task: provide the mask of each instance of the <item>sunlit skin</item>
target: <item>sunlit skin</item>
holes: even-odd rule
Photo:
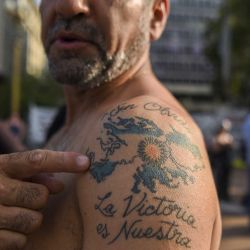
[[[138,15],[145,6],[142,1],[129,1],[125,4],[119,1],[106,1],[98,2],[92,1],[88,4],[79,2],[82,12],[75,16],[71,16],[68,10],[64,16],[56,19],[52,12],[47,14],[43,14],[47,1],[43,1],[41,7],[42,19],[45,20],[42,32],[42,39],[50,62],[52,74],[59,82],[70,84],[79,84],[83,90],[91,87],[98,86],[106,82],[115,81],[122,76],[129,70],[137,70],[145,64],[149,46],[149,28],[144,25],[146,17]],[[67,4],[61,3],[60,8],[54,4],[54,11],[61,12],[67,8]],[[129,14],[131,21],[127,22]],[[145,61],[140,61],[143,56]],[[126,26],[120,25],[126,22]],[[103,20],[110,20],[107,22]]]
[[[80,152],[89,155],[91,164],[88,174],[76,175],[57,174],[57,177],[65,183],[65,193],[50,198],[46,207],[43,211],[43,223],[37,232],[29,236],[25,250],[73,250],[139,250],[170,250],[182,246],[187,247],[192,244],[193,250],[218,250],[220,238],[220,217],[216,194],[202,137],[199,130],[188,113],[169,91],[163,87],[152,71],[149,56],[151,43],[160,37],[165,27],[170,8],[168,0],[42,0],[40,11],[42,19],[42,39],[50,66],[50,71],[55,80],[63,86],[67,107],[67,116],[65,125],[52,139],[47,146],[49,149]],[[167,132],[174,133],[172,128],[176,128],[198,147],[203,157],[205,168],[196,175],[197,183],[190,185],[185,172],[177,168],[173,159],[189,162],[191,170],[196,162],[191,152],[184,154],[186,145],[180,146],[177,138],[175,149],[167,139]],[[133,207],[133,202],[139,202],[145,192],[145,203],[149,207],[147,211],[152,211],[156,203],[155,196],[175,201],[175,209],[186,211],[196,218],[198,231],[173,213],[167,217],[160,213],[142,217],[133,210],[129,209],[125,212],[126,207]],[[147,239],[139,239],[134,235],[125,237],[121,226],[133,224],[139,227],[143,225]],[[145,108],[145,103],[155,101],[161,106],[169,108],[177,116],[163,115],[158,110],[150,111]],[[156,240],[152,234],[159,229],[158,221],[163,221],[162,225],[167,231],[167,225],[172,225],[166,241]],[[180,184],[179,190],[164,186],[165,176],[159,176],[165,165],[171,168],[167,174],[176,187]],[[157,181],[150,186],[152,180],[149,175],[145,182],[141,181],[146,168],[153,174],[157,175],[161,181]],[[182,242],[172,241],[170,233],[175,233],[174,228],[182,235]],[[178,120],[184,120],[193,134],[189,133]],[[148,128],[151,126],[161,131],[159,137]],[[126,197],[132,197],[130,206],[126,202]]]
[[[155,160],[159,159],[160,155],[160,151],[158,147],[155,145],[148,145],[145,149],[145,153],[151,158],[153,159],[151,160]]]

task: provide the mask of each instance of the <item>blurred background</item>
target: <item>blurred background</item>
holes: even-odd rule
[[[250,66],[250,0],[171,0],[171,12],[166,29],[161,40],[153,44],[151,54],[153,67],[160,80],[166,85],[191,113],[203,132],[210,158],[218,192],[223,216],[223,237],[221,250],[250,250],[250,194],[250,133]],[[48,138],[48,129],[51,129],[51,123],[58,113],[58,109],[63,106],[64,102],[61,88],[49,77],[46,60],[40,39],[40,21],[38,7],[39,1],[27,0],[0,0],[0,154],[27,148],[34,148],[43,146]],[[1,144],[5,139],[6,145]]]

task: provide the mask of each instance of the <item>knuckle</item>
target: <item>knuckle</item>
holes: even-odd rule
[[[16,168],[23,159],[25,154],[26,153],[20,152],[18,153],[8,154],[0,156],[0,177],[6,177],[10,175],[8,174],[16,174]]]
[[[10,162],[19,160],[23,158],[23,152],[15,152],[17,153],[13,153],[2,155],[0,158],[0,162],[1,166],[3,164],[4,166],[4,163],[8,163]]]
[[[11,225],[10,224],[11,229],[17,232],[21,232],[26,233],[30,232],[30,230],[32,226],[32,218],[30,216],[23,212],[20,212],[20,213],[16,215],[10,223]]]
[[[4,173],[4,169],[5,167],[9,167],[9,165],[13,164],[18,161],[22,159],[24,155],[24,153],[22,152],[18,152],[16,153],[6,154],[1,156],[0,159],[0,168],[3,173]]]
[[[15,153],[8,154],[4,157],[6,157],[6,160],[7,162],[20,160],[21,159],[23,158],[23,153],[22,152],[19,152]]]
[[[47,160],[48,155],[48,151],[44,150],[33,150],[28,152],[27,151],[26,160],[31,164],[35,164],[34,168],[35,167],[40,168],[43,163]]]
[[[6,176],[6,172],[4,172],[12,166],[10,165],[14,165],[24,157],[24,153],[22,152],[18,152],[16,153],[1,155],[0,158],[0,175],[5,176]]]
[[[49,193],[46,187],[43,186],[38,184],[33,184],[28,187],[26,186],[22,186],[18,188],[18,191],[16,191],[16,203],[22,205],[28,206],[32,206],[36,208],[40,208],[44,206],[47,202],[49,194]]]
[[[12,221],[11,229],[17,232],[26,233],[26,234],[31,233],[37,228],[40,226],[42,218],[40,214],[39,213],[31,212],[29,213],[25,212],[21,212],[15,216],[14,217]]]
[[[17,188],[16,193],[16,202],[18,205],[21,204],[26,204],[33,203],[40,195],[40,191],[39,189],[34,187],[30,188],[25,187],[21,186]]]
[[[15,210],[17,211],[12,211],[11,213],[4,215],[6,216],[1,216],[0,221],[0,228],[6,230],[10,230],[13,232],[27,234],[34,232],[37,228],[39,228],[42,222],[42,214],[36,211],[30,211],[20,210],[22,211]],[[0,233],[1,235],[1,231],[0,229]]]

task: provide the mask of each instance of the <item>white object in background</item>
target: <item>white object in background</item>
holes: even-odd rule
[[[48,129],[56,114],[57,110],[57,108],[45,107],[37,106],[33,104],[33,105],[30,106],[29,113],[29,143],[32,145],[41,145],[45,142],[46,138],[47,129]]]

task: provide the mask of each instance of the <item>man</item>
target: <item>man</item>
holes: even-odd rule
[[[242,132],[244,147],[245,148],[244,157],[246,162],[247,168],[247,180],[248,185],[246,197],[246,204],[248,213],[250,216],[250,114],[248,113],[245,118],[243,125]],[[250,225],[250,222],[249,223]]]
[[[51,74],[59,83],[63,84],[67,103],[67,115],[65,127],[49,142],[48,149],[80,152],[88,155],[91,161],[90,172],[81,175],[57,174],[65,186],[64,192],[50,199],[43,213],[43,222],[40,228],[28,237],[24,250],[73,250],[134,250],[141,249],[145,250],[192,249],[202,250],[219,248],[221,229],[220,213],[215,189],[201,133],[189,115],[168,90],[163,87],[152,72],[149,59],[150,42],[159,38],[165,26],[169,10],[169,0],[42,0],[41,6],[42,28],[42,38],[49,61]]]
[[[229,183],[232,166],[232,159],[234,143],[234,138],[232,134],[231,135],[232,124],[229,119],[225,119],[221,122],[220,126],[213,139],[213,163],[215,180],[217,188],[218,194],[219,199],[226,201],[230,201],[229,187]]]

